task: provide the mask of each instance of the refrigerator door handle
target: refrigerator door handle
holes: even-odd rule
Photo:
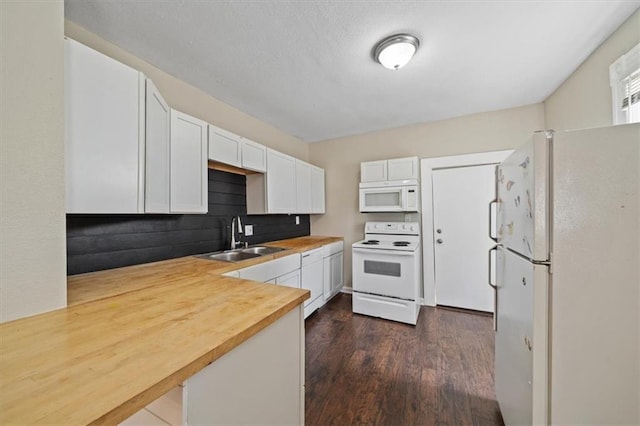
[[[492,207],[495,203],[496,205],[498,201],[499,200],[495,199],[490,202],[488,206],[489,210],[488,219],[489,217],[489,224],[488,228],[489,232],[489,238],[495,242],[496,243],[498,243],[498,240],[497,235],[493,237],[493,211]]]
[[[488,252],[488,285],[497,290],[497,286],[493,283],[492,282],[491,278],[492,274],[492,253],[493,251],[497,251],[498,246],[493,246]]]
[[[493,321],[493,325],[494,331],[497,331],[497,316],[498,306],[497,299],[498,295],[497,290],[497,285],[492,283],[491,279],[492,275],[492,264],[493,264],[491,255],[493,251],[497,251],[498,246],[493,246],[488,252],[488,282],[489,286],[493,288],[494,292],[494,306]]]

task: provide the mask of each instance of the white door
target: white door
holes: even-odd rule
[[[436,304],[490,312],[493,312],[494,297],[492,288],[488,285],[488,250],[495,244],[489,237],[489,203],[495,198],[495,165],[481,165],[475,166],[439,169],[433,170],[432,176],[433,188],[433,218]]]

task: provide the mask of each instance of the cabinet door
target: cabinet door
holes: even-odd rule
[[[391,159],[386,162],[388,162],[387,169],[387,180],[419,179],[418,161],[418,157],[409,157],[407,158]]]
[[[312,205],[311,171],[311,167],[309,164],[299,160],[296,160],[296,208],[295,213],[311,213]]]
[[[243,138],[242,139],[242,168],[259,172],[266,172],[266,147],[253,141]]]
[[[378,161],[366,162],[361,163],[361,182],[369,182],[382,181],[387,180],[387,160],[382,160]]]
[[[301,281],[302,288],[309,290],[311,293],[310,298],[305,301],[305,306],[307,306],[315,301],[319,297],[323,295],[323,260],[318,261],[302,267],[302,283]]]
[[[267,153],[266,193],[267,213],[294,213],[296,210],[296,163],[294,158],[268,148]]]
[[[275,282],[277,285],[281,285],[296,288],[300,288],[301,282],[301,275],[299,269],[284,275],[276,278]]]
[[[144,109],[144,76],[136,70],[70,39],[66,39],[65,44],[65,158],[67,213],[140,213],[144,211],[144,140],[141,136],[144,124],[144,115],[139,112]]]
[[[207,149],[207,124],[203,121],[172,109],[171,114],[171,213],[206,213],[208,208]]]
[[[336,294],[343,286],[343,251],[335,254],[330,257],[331,265],[330,263],[331,275],[331,281],[330,286],[332,295]]]
[[[311,213],[318,214],[325,214],[325,173],[323,169],[311,165]]]
[[[238,167],[242,167],[241,161],[242,155],[242,141],[241,137],[231,132],[219,128],[209,124],[209,139],[208,158],[211,160],[220,162]]]
[[[145,168],[145,213],[169,213],[170,207],[170,108],[150,79],[146,79],[145,113],[146,117],[145,128],[145,157],[146,161]]]

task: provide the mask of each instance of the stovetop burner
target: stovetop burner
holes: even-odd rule
[[[397,242],[393,242],[393,245],[397,247],[406,247],[410,245],[411,243],[407,241],[395,241]]]
[[[380,240],[365,240],[367,241],[363,241],[362,244],[367,245],[379,245]]]

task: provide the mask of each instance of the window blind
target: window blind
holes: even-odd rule
[[[622,103],[621,108],[624,109],[628,108],[629,106],[640,102],[640,69],[623,81],[624,89],[624,98],[622,99]]]
[[[640,122],[640,42],[636,46],[616,60],[609,68],[610,80],[612,91],[613,120],[614,124],[618,124]]]

